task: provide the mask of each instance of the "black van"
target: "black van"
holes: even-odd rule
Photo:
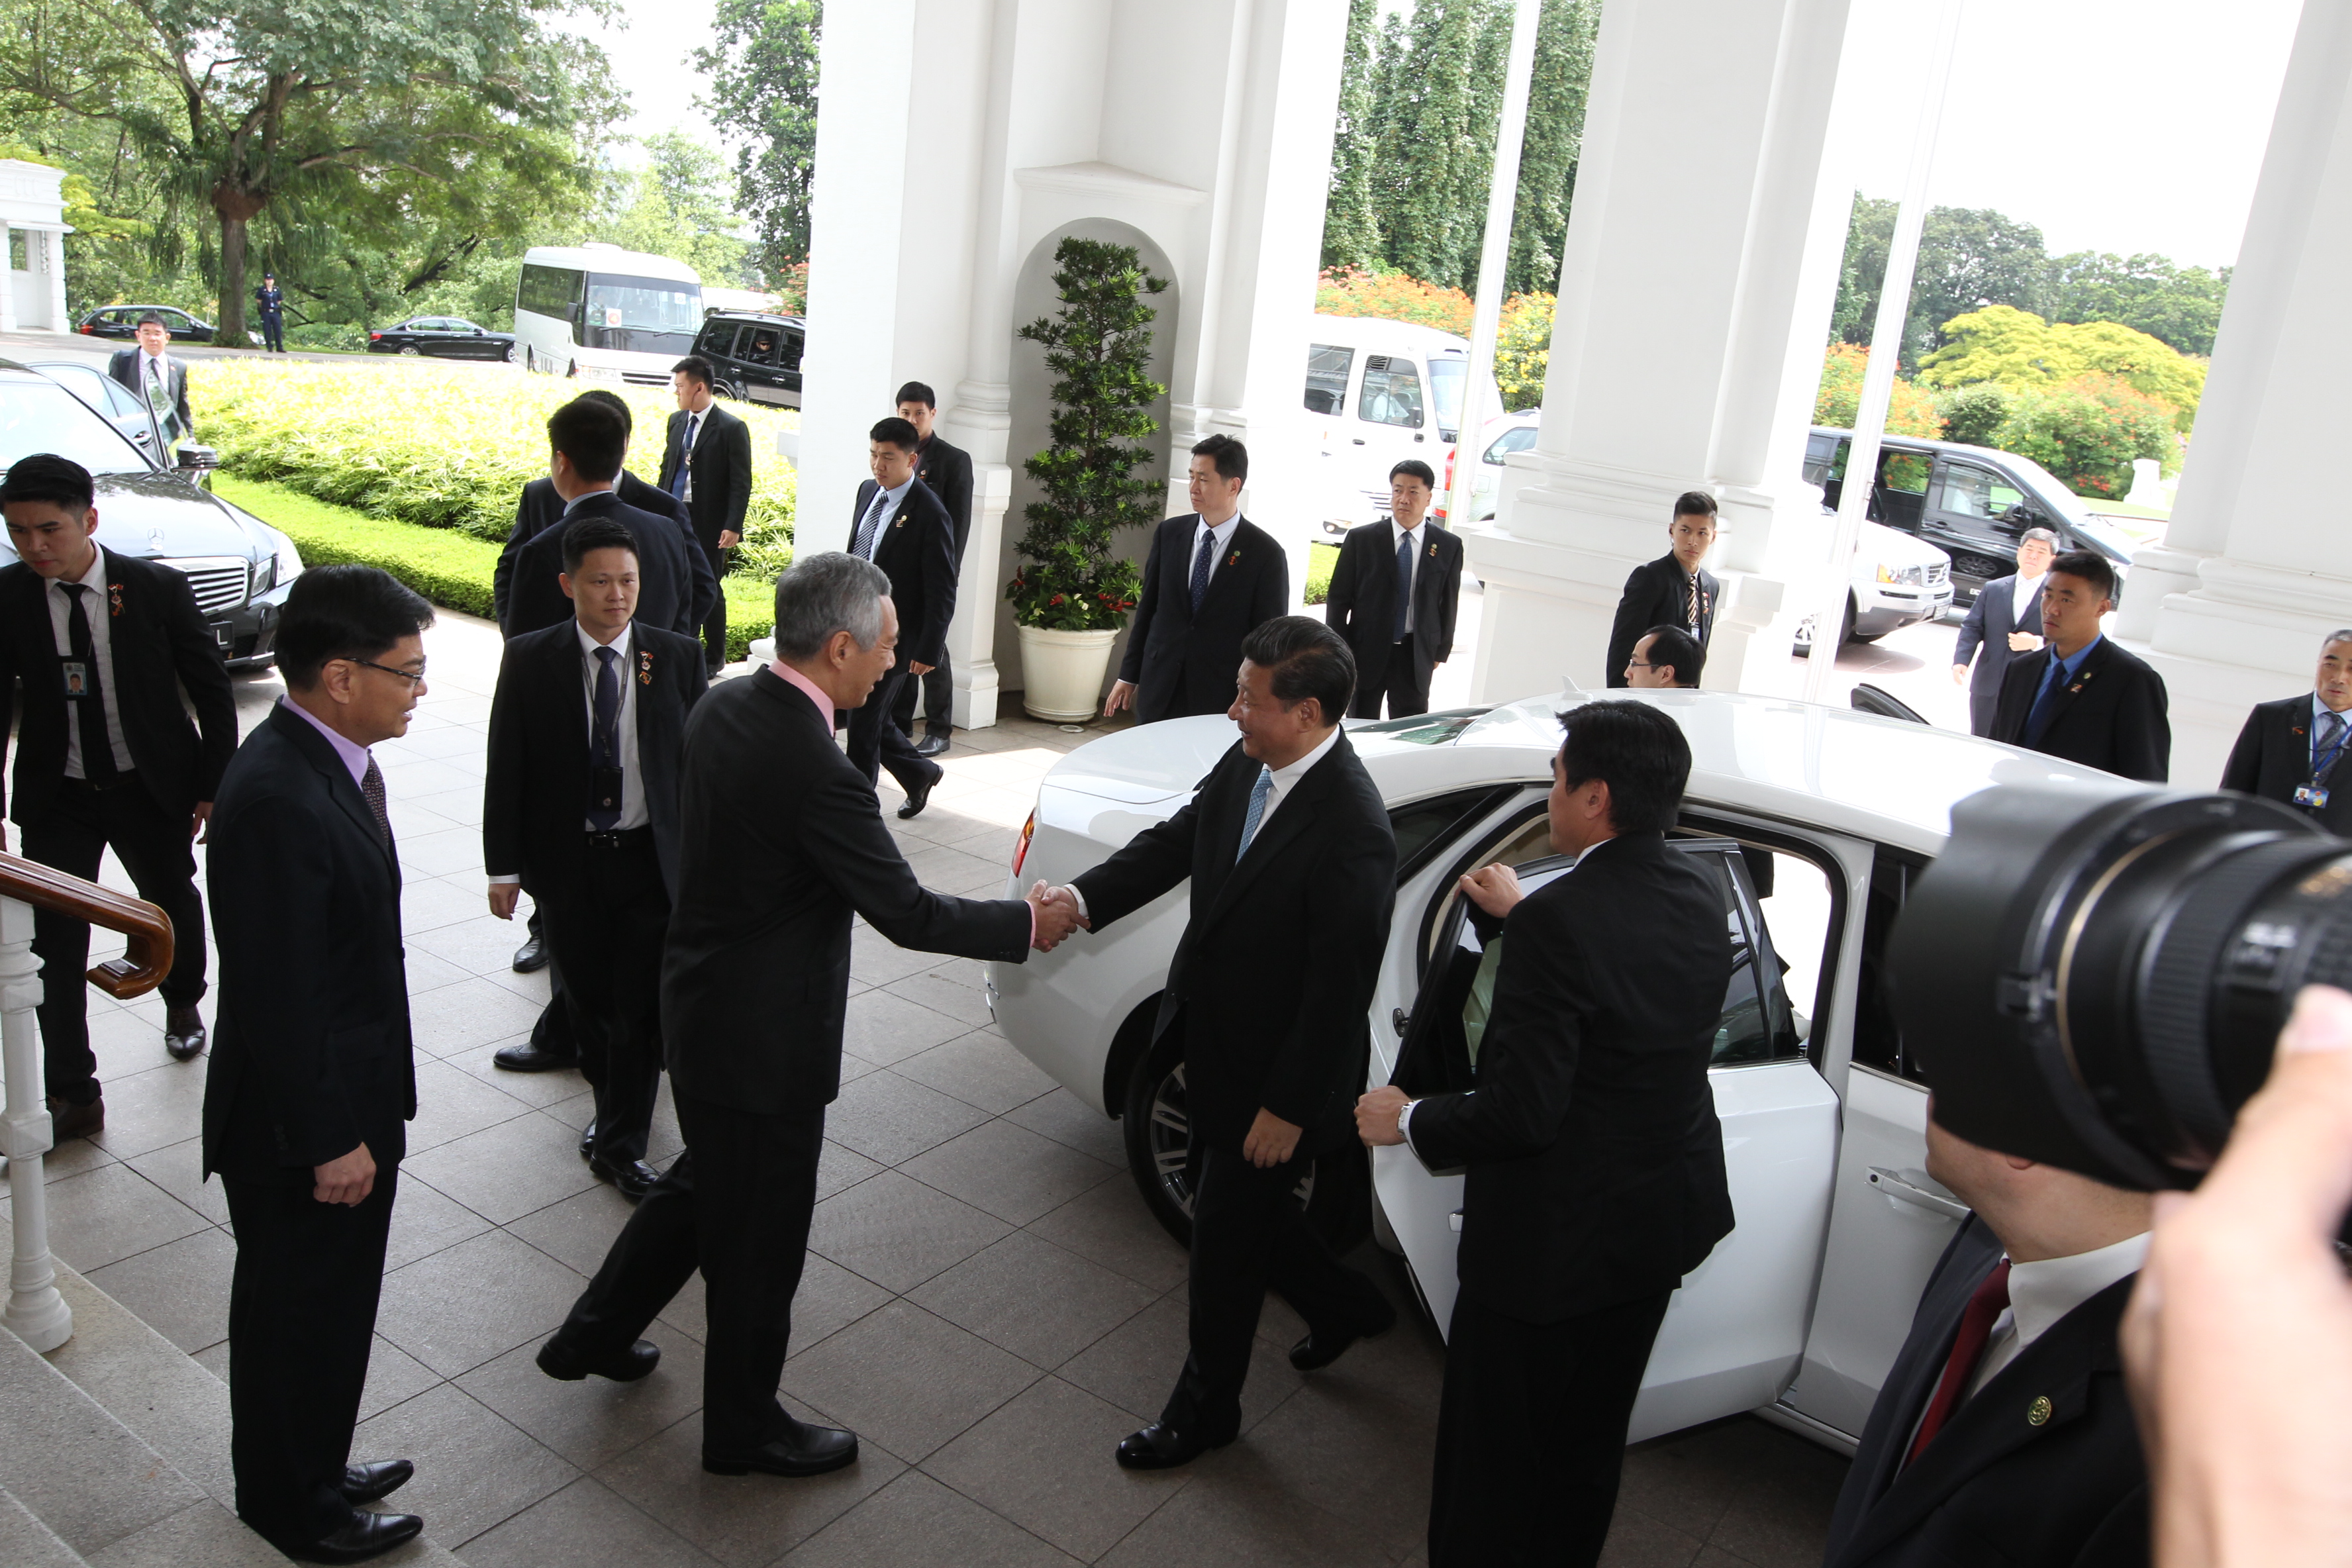
[[[2087,548],[2107,557],[2116,567],[2119,600],[2134,547],[2127,534],[2095,513],[2061,481],[2031,459],[1989,448],[1906,436],[1882,437],[1877,477],[1867,516],[1938,547],[1950,556],[1956,605],[1967,605],[1985,582],[2014,573],[2017,539],[2028,528],[2045,527],[2059,534],[2061,552]],[[1851,443],[1851,431],[1815,426],[1810,430],[1802,473],[1807,481],[1822,486],[1825,510],[1833,511],[1839,504]]]
[[[802,318],[763,312],[721,310],[708,312],[692,351],[711,360],[718,373],[717,395],[797,410],[802,405],[802,363],[806,331]]]

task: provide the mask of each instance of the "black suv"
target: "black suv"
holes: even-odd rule
[[[802,359],[806,338],[803,319],[772,313],[721,310],[708,312],[692,351],[711,360],[719,377],[713,390],[719,395],[764,405],[799,409],[802,405]]]
[[[1877,477],[1867,515],[1872,520],[1910,533],[1948,553],[1957,605],[1969,604],[1984,583],[2014,573],[2018,537],[2028,528],[2045,527],[2059,534],[2061,552],[2089,549],[2107,557],[2117,567],[2118,600],[2134,549],[2131,540],[2110,521],[2093,513],[2063,482],[2029,458],[1980,447],[1902,436],[1882,437]],[[1814,426],[1808,436],[1803,477],[1822,489],[1825,510],[1834,510],[1839,503],[1851,445],[1851,431]]]

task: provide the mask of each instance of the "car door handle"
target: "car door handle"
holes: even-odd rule
[[[1869,1167],[1867,1179],[1874,1186],[1892,1198],[1956,1220],[1966,1220],[1971,1212],[1969,1206],[1953,1198],[1929,1191],[1912,1183],[1896,1172],[1884,1167]]]
[[[1366,438],[1353,438],[1352,444],[1361,447],[1367,444]]]
[[[1425,441],[1425,435],[1417,432],[1413,437],[1413,440],[1417,443]]]
[[[1406,1033],[1410,1016],[1408,1011],[1401,1008],[1392,1008],[1392,1026],[1401,1039]]]

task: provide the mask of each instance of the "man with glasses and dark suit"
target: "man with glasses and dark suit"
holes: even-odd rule
[[[2003,679],[2011,661],[2042,651],[2041,596],[2044,580],[2060,540],[2053,530],[2036,527],[2021,534],[2016,554],[2018,572],[1986,583],[1977,593],[1957,639],[1951,666],[1954,683],[1967,682],[1970,691],[1971,733],[1990,735]]]
[[[2352,767],[2342,766],[2352,734],[2352,628],[2332,630],[2323,642],[2312,692],[2254,706],[2224,766],[2220,788],[2263,796],[2301,809],[2329,832],[2352,837]]]

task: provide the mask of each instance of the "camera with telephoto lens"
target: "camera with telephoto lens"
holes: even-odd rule
[[[2265,1080],[2276,1039],[2303,984],[2352,985],[2352,847],[2289,806],[2243,795],[2034,783],[1996,786],[1958,803],[1947,847],[1912,891],[1890,937],[1889,961],[1904,1046],[1926,1071],[1939,1124],[1968,1141],[2136,1190],[2193,1187],[2222,1150],[2238,1110]]]

